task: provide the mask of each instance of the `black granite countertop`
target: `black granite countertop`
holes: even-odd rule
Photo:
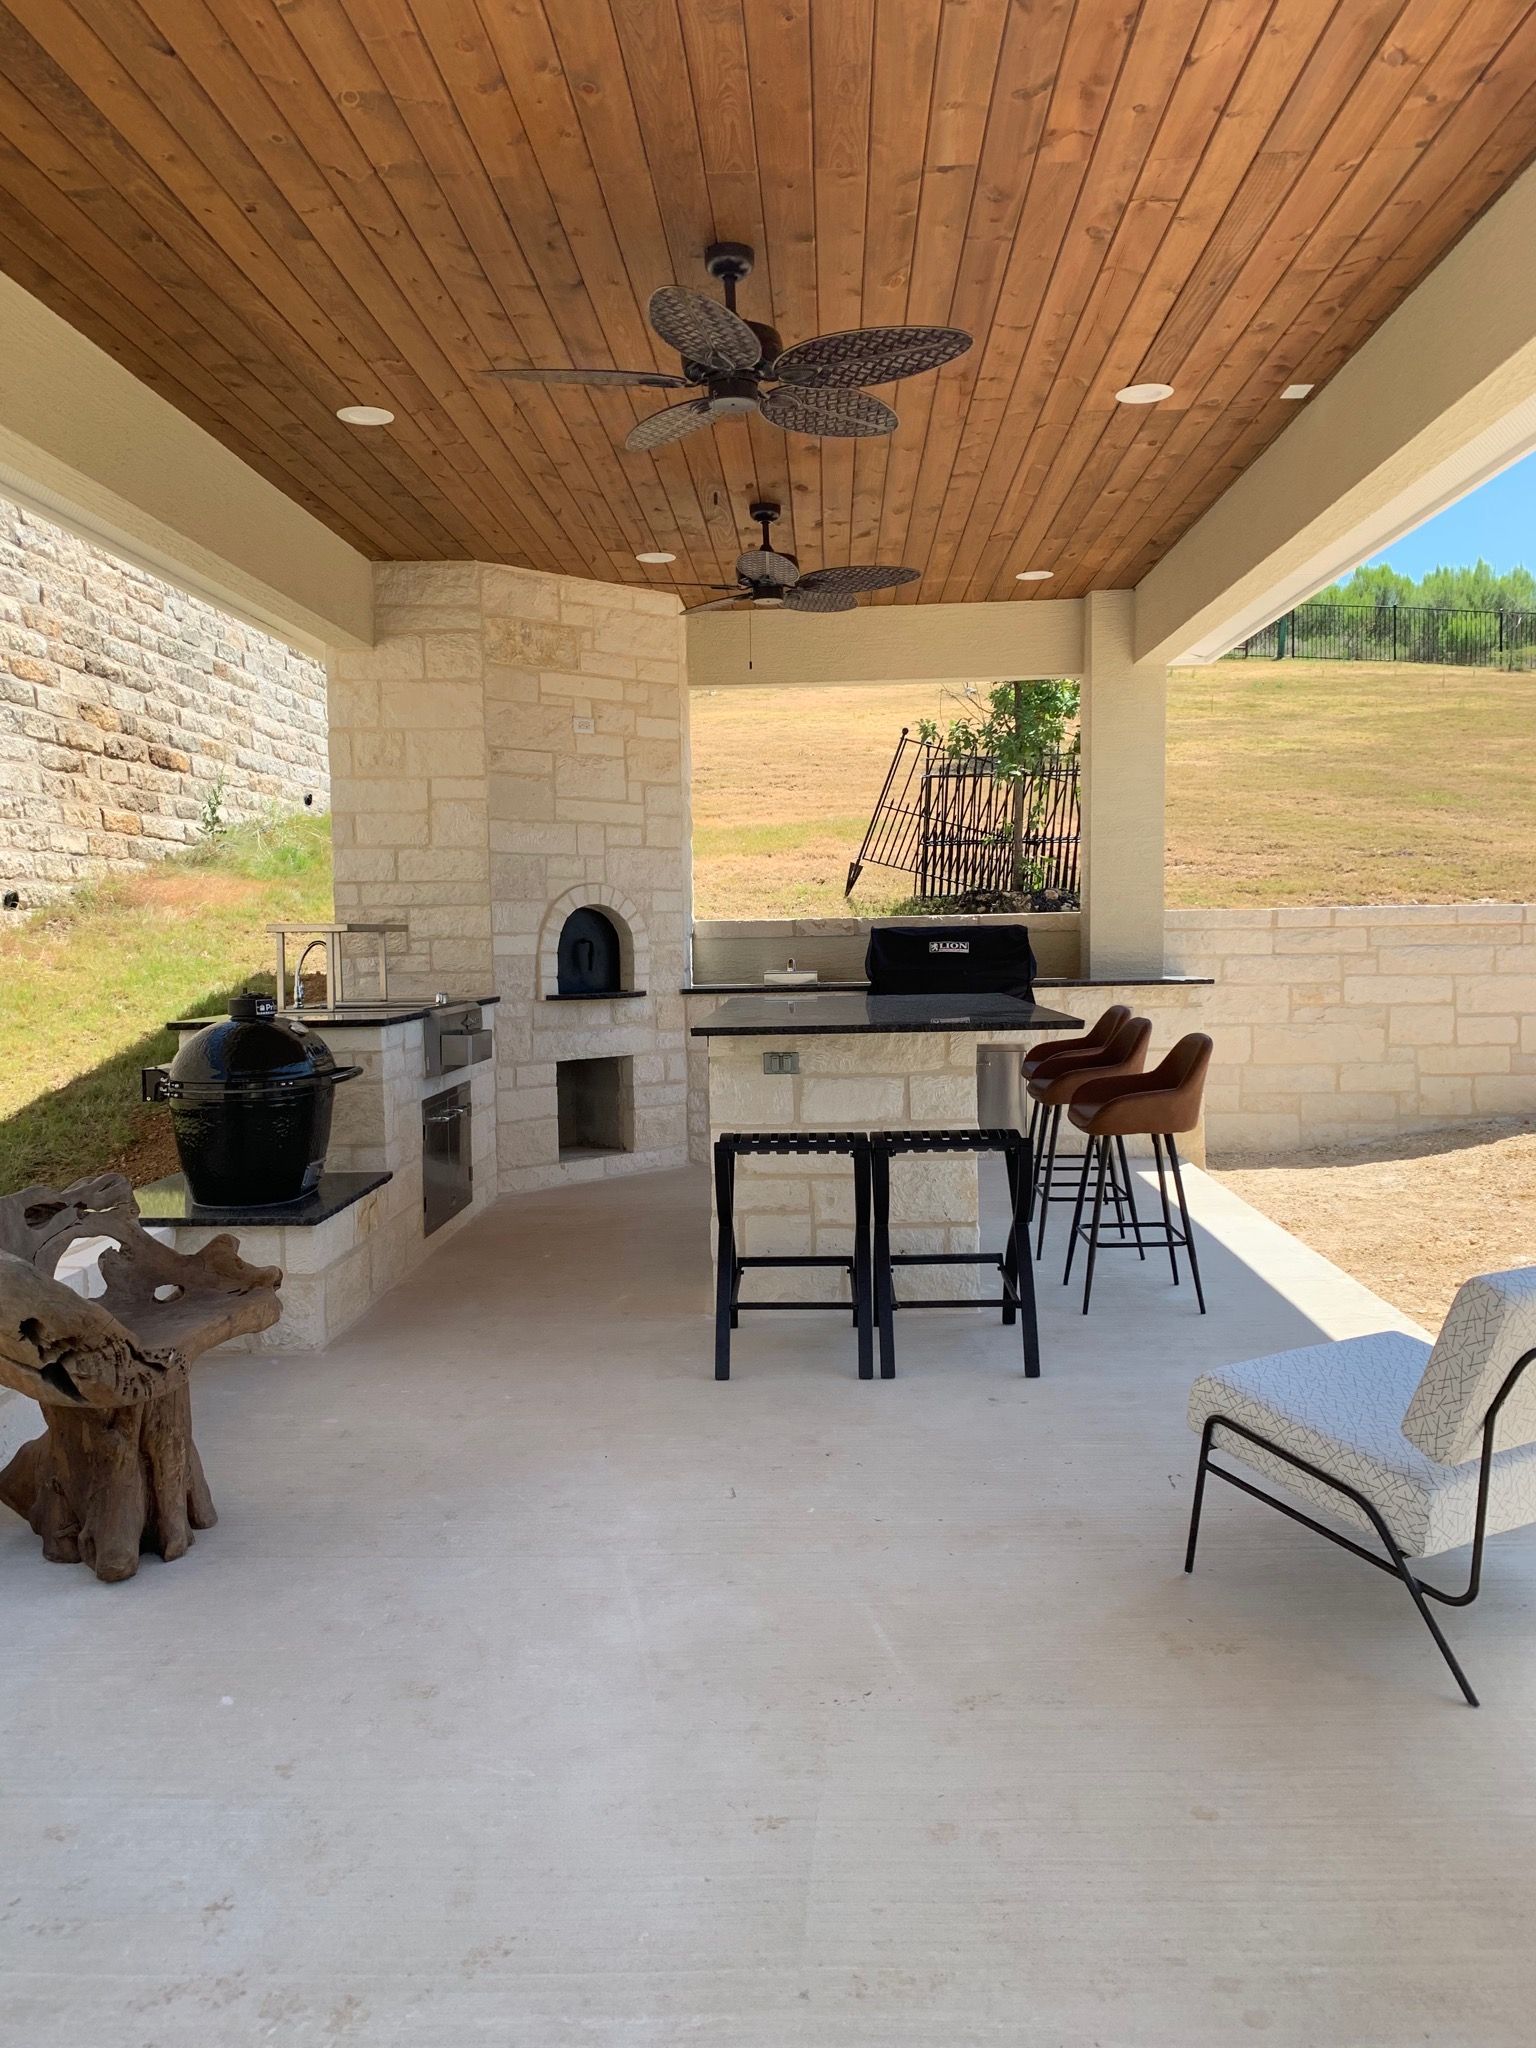
[[[1081,1018],[1002,994],[966,994],[878,995],[816,991],[731,996],[690,1032],[694,1036],[747,1036],[848,1035],[1010,1030],[1047,1032],[1082,1028]]]
[[[501,999],[495,995],[453,996],[448,1005],[439,1005],[427,999],[410,998],[379,1003],[349,1004],[340,1009],[319,1006],[284,1010],[277,1013],[282,1021],[310,1026],[353,1027],[379,1027],[422,1020],[438,1009],[473,1005],[483,1008],[497,1005]],[[224,1019],[214,1016],[167,1020],[166,1028],[179,1032],[195,1031]]]
[[[192,1201],[184,1176],[177,1173],[152,1182],[134,1192],[141,1218],[147,1224],[184,1228],[231,1227],[303,1227],[317,1225],[346,1209],[393,1178],[392,1172],[324,1172],[315,1190],[297,1202],[274,1205],[201,1206]]]
[[[730,981],[682,984],[679,992],[683,994],[733,995],[737,994],[790,995],[826,992],[855,992],[868,990],[867,980],[826,979],[796,988],[758,982]],[[1034,988],[1069,989],[1103,987],[1172,987],[1213,985],[1213,977],[1166,974],[1157,976],[1143,975],[1054,977],[1036,975]]]

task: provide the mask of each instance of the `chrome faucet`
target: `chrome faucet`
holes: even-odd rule
[[[309,942],[303,949],[299,957],[294,976],[292,1008],[296,1011],[302,1010],[304,1006],[303,974],[305,962],[310,952],[318,948],[327,951],[327,941],[323,938],[318,938]],[[331,999],[332,993],[327,979],[327,999]]]

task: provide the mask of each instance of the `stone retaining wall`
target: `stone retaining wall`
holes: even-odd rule
[[[232,824],[277,807],[328,806],[325,677],[320,663],[0,499],[0,891],[16,893],[23,909],[94,876],[131,869],[196,840],[205,805],[222,779],[221,815]]]

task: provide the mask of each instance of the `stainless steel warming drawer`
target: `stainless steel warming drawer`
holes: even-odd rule
[[[429,1235],[470,1204],[473,1192],[471,1098],[468,1083],[444,1090],[422,1102],[423,1234]]]

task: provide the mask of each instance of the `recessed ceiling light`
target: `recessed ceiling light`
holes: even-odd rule
[[[1283,400],[1296,401],[1306,398],[1316,387],[1311,383],[1303,382],[1289,385],[1280,393]]]
[[[393,412],[380,407],[362,404],[344,406],[337,409],[337,418],[348,425],[380,427],[390,425],[395,417]]]
[[[675,553],[659,550],[637,552],[635,558],[638,563],[649,565],[663,565],[672,563],[677,559]]]
[[[1174,387],[1165,383],[1148,382],[1129,385],[1118,390],[1114,394],[1118,403],[1133,405],[1149,405],[1168,399],[1174,395]]]
[[[1023,582],[1036,582],[1050,580],[1053,576],[1054,572],[1048,569],[1032,569],[1016,572],[1016,580]]]

